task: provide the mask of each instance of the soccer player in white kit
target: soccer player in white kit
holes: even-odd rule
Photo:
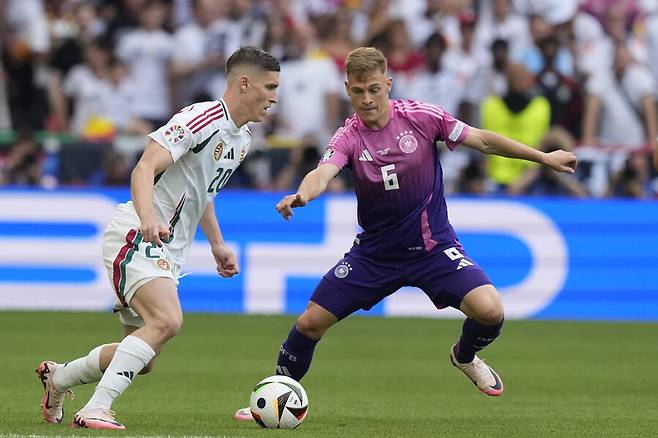
[[[182,323],[182,313],[177,292],[178,277],[190,248],[198,223],[210,242],[219,275],[227,278],[239,272],[235,255],[224,243],[214,211],[213,200],[249,151],[251,135],[245,123],[262,121],[269,107],[276,102],[280,68],[279,62],[267,52],[254,47],[241,47],[229,57],[226,64],[227,88],[222,100],[192,104],[175,114],[167,124],[149,135],[151,140],[132,173],[131,184],[132,201],[119,205],[103,236],[103,256],[113,288],[117,296],[115,309],[123,326],[125,338],[119,343],[105,344],[92,349],[87,356],[62,364],[44,360],[36,370],[45,390],[41,404],[45,421],[49,423],[62,422],[64,397],[72,386],[99,381],[91,400],[73,417],[72,428],[125,429],[114,417],[111,404],[128,386],[136,375],[150,371],[154,361],[164,344],[178,332]]]

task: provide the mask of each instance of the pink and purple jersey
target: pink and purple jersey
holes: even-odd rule
[[[469,131],[469,126],[453,117],[438,106],[410,100],[390,100],[390,119],[386,126],[380,129],[369,129],[356,114],[346,120],[345,124],[333,136],[319,165],[330,163],[341,168],[348,165],[353,171],[358,203],[358,221],[364,231],[357,236],[356,242],[365,252],[379,256],[390,257],[428,253],[434,246],[453,243],[456,239],[454,231],[448,220],[442,177],[442,171],[438,158],[437,141],[444,141],[451,151],[465,139]]]

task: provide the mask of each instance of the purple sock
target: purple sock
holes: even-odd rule
[[[286,340],[281,346],[277,362],[276,375],[286,375],[298,381],[306,374],[310,366],[316,344],[320,340],[312,340],[303,335],[298,330],[294,324]]]
[[[485,325],[473,319],[467,318],[464,323],[461,337],[455,349],[455,353],[457,360],[461,363],[467,363],[473,361],[476,352],[479,351],[493,342],[497,338],[500,333],[504,320],[494,325]]]

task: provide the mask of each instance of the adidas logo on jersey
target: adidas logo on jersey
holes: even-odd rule
[[[224,155],[223,159],[226,159],[233,160],[235,156],[233,147],[232,149],[231,147],[230,151],[229,151]]]
[[[370,162],[374,161],[367,149],[364,149],[359,157],[359,161],[370,161]]]

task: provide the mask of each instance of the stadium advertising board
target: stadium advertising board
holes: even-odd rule
[[[658,203],[637,201],[506,198],[452,198],[448,200],[450,218],[467,251],[486,270],[503,295],[508,318],[632,320],[658,320]],[[253,313],[300,313],[319,278],[347,252],[358,229],[356,222],[356,201],[352,195],[324,196],[297,212],[290,223],[280,218],[273,207],[281,196],[245,191],[224,191],[217,196],[216,209],[224,236],[239,257],[241,274],[231,279],[218,278],[209,247],[199,231],[180,284],[180,297],[185,311]],[[35,191],[3,190],[0,197],[0,309],[54,309],[107,310],[114,298],[101,257],[101,234],[116,205],[130,197],[127,190],[82,191],[78,190]],[[373,308],[368,314],[443,317],[455,317],[459,313],[450,309],[437,311],[421,291],[407,287]]]

